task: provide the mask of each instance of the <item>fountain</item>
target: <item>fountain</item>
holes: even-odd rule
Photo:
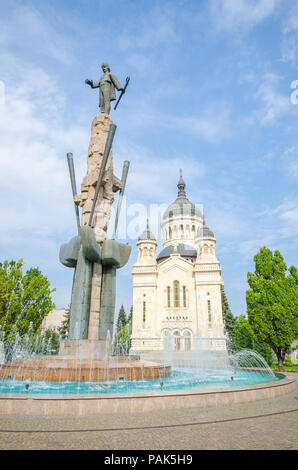
[[[48,353],[52,350],[51,341],[46,341],[43,335],[34,343],[28,334],[22,339],[17,335],[10,352],[11,361],[0,364],[0,414],[39,415],[62,415],[131,412],[151,410],[225,405],[269,398],[292,392],[295,388],[295,380],[280,374],[274,374],[260,354],[251,350],[242,350],[235,354],[229,355],[226,351],[219,361],[215,359],[201,339],[197,338],[196,347],[201,346],[201,349],[181,352],[173,351],[170,338],[164,340],[164,348],[161,352],[159,361],[141,360],[136,357],[124,356],[120,344],[112,344],[112,338],[108,332],[105,344],[106,348],[102,360],[98,359],[96,353],[87,360],[80,357],[79,353],[71,359]]]

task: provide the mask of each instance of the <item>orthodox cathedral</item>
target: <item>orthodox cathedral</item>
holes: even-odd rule
[[[186,195],[184,179],[181,170],[178,185],[178,197],[167,209],[163,215],[161,225],[163,241],[163,249],[157,254],[158,243],[147,222],[147,227],[137,240],[138,258],[132,269],[133,283],[133,315],[131,345],[130,353],[137,354],[163,350],[166,340],[173,351],[188,351],[200,348],[221,351],[227,349],[224,333],[221,294],[221,267],[215,253],[216,240],[214,234],[206,225],[202,213],[197,206],[189,201]]]

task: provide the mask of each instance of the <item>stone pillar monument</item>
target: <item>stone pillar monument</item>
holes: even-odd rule
[[[113,122],[109,115],[101,113],[92,120],[91,135],[87,159],[87,172],[81,184],[81,193],[74,196],[74,203],[82,210],[81,225],[78,236],[73,238],[68,244],[62,245],[60,252],[60,260],[64,265],[75,268],[70,311],[70,322],[69,339],[61,341],[60,352],[61,356],[103,359],[106,351],[106,335],[112,336],[115,302],[115,291],[116,269],[125,265],[129,258],[131,247],[106,238],[115,192],[124,190],[122,181],[114,175],[112,148],[109,153],[104,172],[102,166],[109,130]],[[89,225],[96,187],[102,171],[102,179],[97,198],[91,226]]]

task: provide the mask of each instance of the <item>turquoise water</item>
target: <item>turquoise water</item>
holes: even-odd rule
[[[125,380],[101,382],[43,382],[19,381],[11,379],[0,379],[0,393],[41,394],[129,394],[140,392],[165,391],[201,390],[203,389],[235,387],[266,383],[279,379],[282,376],[272,375],[265,371],[232,370],[199,370],[182,368],[174,368],[170,377],[158,379],[147,379],[136,381],[125,381]]]

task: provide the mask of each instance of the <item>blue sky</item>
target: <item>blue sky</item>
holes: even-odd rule
[[[25,267],[38,266],[56,289],[54,297],[57,308],[69,305],[73,271],[59,264],[58,248],[76,234],[76,226],[65,153],[73,152],[78,185],[85,173],[91,121],[97,112],[98,94],[83,83],[86,78],[97,79],[101,73],[100,64],[106,60],[121,83],[129,75],[131,80],[127,93],[116,112],[110,114],[118,127],[113,146],[115,173],[120,177],[123,160],[128,159],[131,163],[127,186],[127,207],[137,204],[170,204],[176,197],[179,168],[183,169],[187,195],[192,202],[203,205],[207,223],[217,238],[217,254],[222,266],[225,288],[234,316],[245,312],[246,273],[254,269],[253,256],[261,246],[280,250],[288,265],[297,265],[298,207],[297,185],[298,181],[298,108],[295,91],[290,85],[298,78],[298,3],[292,0],[97,0],[62,0],[32,1],[0,0],[0,255],[1,259],[24,259]],[[132,296],[131,268],[136,259],[135,240],[126,239],[134,247],[129,264],[117,273],[117,309],[121,303],[130,308]]]

